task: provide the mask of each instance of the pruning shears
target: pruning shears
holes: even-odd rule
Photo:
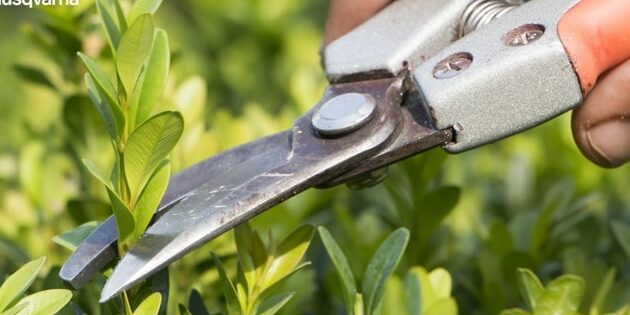
[[[323,63],[330,84],[319,103],[296,121],[292,129],[248,143],[207,159],[174,175],[151,225],[135,245],[121,258],[102,291],[101,302],[105,301],[145,279],[196,248],[271,207],[311,187],[328,187],[350,182],[360,186],[370,186],[382,179],[381,169],[400,160],[439,146],[452,153],[458,153],[493,142],[536,126],[579,105],[602,72],[630,57],[630,0],[533,0],[518,6],[499,0],[398,0],[350,33],[328,45],[323,53]],[[115,221],[112,216],[85,239],[63,266],[59,275],[74,288],[81,288],[100,270],[117,258]]]

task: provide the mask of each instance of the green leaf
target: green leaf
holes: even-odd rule
[[[357,292],[356,283],[349,264],[345,255],[337,243],[326,228],[321,225],[318,230],[321,240],[332,262],[335,267],[343,289],[344,299],[348,314],[351,314],[354,304],[354,298]]]
[[[620,221],[612,221],[612,229],[617,240],[621,246],[628,258],[630,258],[630,226]]]
[[[283,293],[271,297],[262,302],[259,310],[258,315],[274,315],[293,297],[294,293]]]
[[[421,198],[417,205],[420,209],[424,210],[421,215],[417,215],[417,227],[418,238],[423,241],[427,239],[436,228],[440,225],[443,220],[455,207],[459,201],[461,191],[458,187],[452,186],[443,186],[445,187],[440,187]]]
[[[448,298],[439,300],[426,310],[422,315],[458,315],[457,304],[453,298]]]
[[[504,310],[499,314],[502,315],[531,315],[531,313],[521,309],[514,308],[512,309]]]
[[[124,127],[124,116],[120,108],[116,105],[111,105],[103,98],[99,88],[95,84],[90,74],[85,74],[85,80],[89,95],[95,107],[105,124],[112,139],[118,139],[118,138]]]
[[[102,25],[105,31],[107,39],[112,50],[115,53],[120,41],[121,37],[121,31],[116,20],[113,17],[108,7],[105,3],[108,0],[96,0],[97,11],[100,17],[101,17]]]
[[[184,305],[180,304],[178,304],[178,307],[179,315],[192,315],[192,314]]]
[[[132,7],[129,13],[128,18],[129,23],[131,24],[143,14],[154,14],[157,10],[161,4],[162,0],[137,0]]]
[[[146,186],[140,196],[134,210],[136,218],[134,233],[134,237],[137,238],[143,234],[150,222],[150,221],[159,205],[166,190],[169,182],[171,171],[170,162],[166,160],[158,168],[150,178]]]
[[[72,297],[72,293],[68,290],[60,289],[52,289],[35,293],[24,298],[19,302],[17,306],[26,305],[18,314],[39,315],[55,315],[69,302]]]
[[[261,286],[263,290],[270,287],[291,274],[301,267],[300,263],[310,244],[314,232],[314,228],[308,224],[297,229],[285,238],[285,239],[277,248],[277,250],[271,262],[266,271],[265,277]]]
[[[39,271],[45,262],[46,257],[41,257],[41,258],[31,261],[26,264],[6,279],[0,288],[0,312],[5,310],[10,305],[28,289],[37,276]]]
[[[110,182],[109,182],[98,168],[98,167],[88,160],[82,159],[83,163],[90,173],[102,183],[106,188],[112,207],[113,212],[116,219],[117,229],[120,243],[124,244],[134,231],[135,221],[135,217],[131,211],[114,190]]]
[[[14,315],[18,314],[27,307],[28,307],[28,304],[27,303],[23,303],[16,305],[1,313],[0,314],[1,315]]]
[[[133,315],[157,315],[159,312],[162,298],[160,293],[156,292],[149,296],[134,310]]]
[[[365,272],[362,289],[362,291],[365,296],[365,309],[368,315],[372,314],[376,314],[378,306],[383,297],[383,293],[386,281],[391,275],[397,266],[405,251],[409,238],[409,231],[404,228],[399,228],[390,235],[379,247],[374,255],[371,259]]]
[[[21,64],[17,64],[13,66],[13,70],[25,81],[35,84],[37,84],[53,89],[58,89],[55,85],[44,71],[40,69],[27,65]]]
[[[166,84],[169,70],[170,56],[167,34],[164,30],[158,29],[156,33],[154,42],[149,55],[147,65],[142,72],[134,88],[131,100],[130,111],[130,125],[132,129],[137,125],[145,121],[149,116],[158,102]]]
[[[577,276],[571,275],[563,275],[549,283],[540,297],[537,302],[534,310],[534,314],[539,315],[572,314],[576,314],[581,302],[585,287],[583,279]]]
[[[83,63],[94,82],[95,87],[98,87],[98,91],[103,95],[104,95],[105,99],[111,107],[113,113],[113,107],[118,107],[120,110],[120,105],[117,99],[117,93],[115,87],[107,76],[93,60],[89,57],[80,52],[77,54]]]
[[[434,292],[435,292],[436,298],[449,298],[451,294],[452,284],[452,280],[449,272],[442,268],[438,268],[431,271],[428,275],[428,279],[430,282]]]
[[[203,299],[201,295],[197,290],[193,289],[190,294],[189,296],[188,303],[188,308],[190,312],[196,315],[210,315],[203,301]]]
[[[117,52],[116,59],[116,65],[119,77],[123,87],[129,96],[133,90],[134,85],[140,74],[146,62],[154,40],[155,29],[152,16],[146,14],[139,17],[122,36]]]
[[[405,277],[404,281],[406,306],[407,306],[407,311],[409,315],[422,315],[423,306],[425,302],[423,298],[424,294],[423,281],[423,275],[428,283],[428,279],[426,273],[423,268],[419,267],[414,267],[409,271]]]
[[[247,290],[249,290],[253,287],[256,280],[256,272],[257,268],[251,256],[252,250],[252,236],[253,236],[251,228],[247,222],[241,224],[234,229],[235,241],[237,248],[237,254],[239,258],[240,270],[242,271]]]
[[[613,286],[615,281],[616,269],[613,267],[609,268],[596,293],[591,304],[590,309],[590,314],[604,314],[602,308],[607,297]]]
[[[216,267],[220,277],[222,284],[226,302],[227,312],[228,315],[234,315],[241,314],[241,310],[239,301],[236,290],[232,282],[226,273],[222,263],[216,254],[212,253]]]
[[[100,222],[95,221],[91,221],[83,224],[70,231],[68,231],[53,237],[52,241],[74,252],[78,246],[82,243],[85,238],[94,231]]]
[[[131,192],[132,200],[136,200],[138,195],[142,191],[150,177],[160,165],[174,147],[181,136],[184,122],[180,114],[176,112],[163,112],[151,118],[134,130],[128,140],[125,148],[123,157],[125,174]]]
[[[536,275],[531,271],[527,269],[519,268],[517,272],[518,283],[520,292],[529,308],[533,310],[536,309],[538,299],[541,297],[545,289],[541,283]]]

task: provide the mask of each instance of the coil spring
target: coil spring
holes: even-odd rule
[[[459,32],[459,36],[462,37],[478,28],[479,27],[489,23],[493,20],[502,16],[517,6],[504,0],[475,0],[467,7],[462,16],[462,21]]]

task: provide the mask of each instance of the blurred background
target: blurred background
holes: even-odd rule
[[[388,286],[393,288],[411,266],[446,267],[453,279],[453,292],[461,314],[495,314],[507,307],[523,306],[514,274],[517,267],[530,268],[545,281],[566,273],[581,275],[587,283],[582,311],[587,314],[606,273],[615,269],[614,281],[600,309],[611,312],[630,300],[630,238],[630,197],[630,167],[606,170],[593,166],[579,154],[572,140],[567,114],[534,130],[473,151],[451,157],[438,149],[391,167],[385,183],[359,192],[342,186],[326,190],[311,190],[261,215],[252,222],[256,229],[282,236],[304,223],[327,226],[345,251],[358,281],[377,245],[393,230],[403,225],[411,230],[411,240],[397,274]],[[110,170],[113,161],[106,130],[86,96],[82,79],[84,70],[75,54],[80,50],[98,59],[101,66],[112,71],[111,57],[91,0],[81,0],[80,7],[26,8],[0,7],[0,281],[30,259],[47,255],[46,275],[33,289],[62,286],[57,277],[58,267],[71,252],[51,241],[54,236],[87,222],[103,220],[110,214],[105,191],[81,166],[80,159],[85,157]],[[317,101],[327,84],[318,59],[327,7],[327,1],[255,0],[181,0],[164,2],[157,15],[157,24],[168,32],[172,55],[171,75],[160,108],[180,110],[187,121],[184,136],[172,156],[175,171],[208,156],[264,135],[289,128],[294,120]],[[316,239],[307,254],[313,265],[294,276],[282,286],[298,293],[282,314],[344,314],[340,286],[320,241]],[[171,274],[173,303],[186,301],[191,288],[200,292],[209,310],[216,310],[224,297],[208,251],[235,258],[231,233],[209,243],[174,265]],[[91,315],[101,312],[95,303],[99,283],[78,298]],[[387,296],[382,314],[396,314],[396,296]]]

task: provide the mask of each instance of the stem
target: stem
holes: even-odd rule
[[[133,312],[131,308],[128,296],[126,291],[124,291],[122,295],[123,303],[124,301],[125,313],[128,315],[133,315]]]

